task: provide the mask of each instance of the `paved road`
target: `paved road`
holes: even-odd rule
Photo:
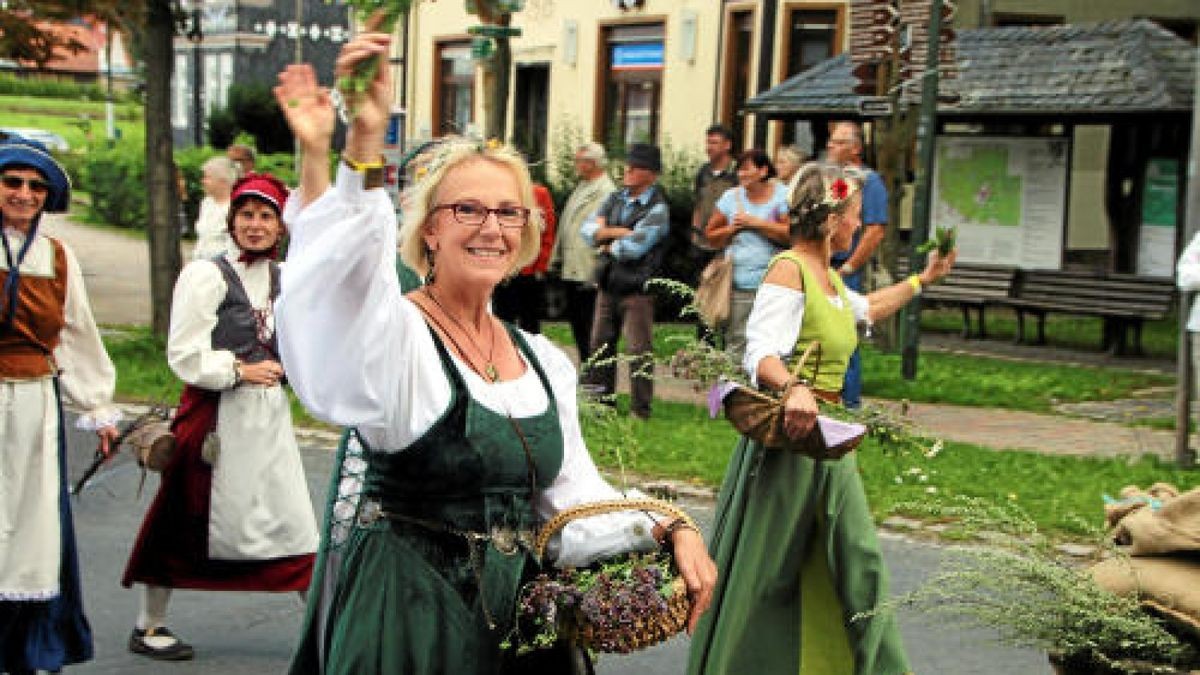
[[[122,455],[74,502],[88,613],[96,635],[96,659],[69,672],[144,675],[167,673],[201,673],[258,674],[284,672],[300,629],[303,607],[296,596],[283,594],[177,592],[172,601],[170,627],[195,645],[198,657],[187,663],[163,664],[130,654],[125,646],[137,609],[137,592],[120,588],[119,579],[140,519],[157,487],[157,474],[149,474],[140,498],[137,494],[140,473],[128,457]],[[1050,672],[1042,653],[999,647],[988,633],[947,626],[920,615],[902,614],[902,627],[917,673],[947,675],[1036,675]],[[598,666],[599,675],[671,675],[682,673],[686,662],[687,638],[680,638],[633,656],[603,657]],[[931,572],[945,549],[888,535],[883,544],[899,593],[912,588]],[[323,502],[331,456],[329,448],[306,445],[303,455],[315,508]],[[77,475],[88,462],[94,445],[88,435],[73,433],[70,449],[71,474]],[[705,523],[711,521],[711,502],[689,505]]]

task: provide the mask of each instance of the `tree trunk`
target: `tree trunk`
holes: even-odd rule
[[[506,139],[507,106],[510,88],[510,78],[512,59],[510,41],[507,37],[495,38],[496,50],[483,66],[484,77],[485,139]],[[511,14],[505,13],[498,17],[497,25],[508,26],[511,22]]]
[[[161,337],[167,334],[173,285],[181,267],[180,235],[176,218],[179,204],[176,184],[170,111],[170,83],[174,71],[173,57],[174,20],[171,0],[149,0],[145,42],[145,72],[146,92],[145,117],[146,187],[148,202],[146,227],[149,248],[152,315],[152,330]]]

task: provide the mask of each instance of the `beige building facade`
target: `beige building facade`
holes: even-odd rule
[[[510,138],[536,154],[551,152],[555,140],[573,137],[594,139],[612,147],[644,139],[699,153],[707,126],[718,121],[734,129],[743,147],[754,143],[754,120],[739,113],[740,104],[754,94],[844,50],[848,42],[848,1],[674,0],[609,1],[527,0],[523,10],[513,15],[513,25],[523,33],[511,41],[513,57],[512,88],[506,129]],[[409,21],[404,60],[408,65],[403,94],[396,94],[406,111],[406,138],[423,139],[448,133],[478,131],[484,127],[482,70],[471,56],[470,29],[479,19],[466,13],[463,2],[416,2]],[[768,127],[770,147],[792,137],[777,123]],[[759,68],[764,53],[768,54],[769,65]]]

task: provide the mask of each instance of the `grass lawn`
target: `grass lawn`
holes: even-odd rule
[[[895,452],[872,438],[859,449],[858,458],[865,489],[878,521],[895,514],[918,516],[912,505],[953,506],[959,497],[977,498],[992,504],[1015,504],[1024,509],[1047,535],[1075,539],[1093,534],[1088,527],[1100,527],[1103,517],[1102,494],[1116,495],[1122,486],[1133,484],[1145,486],[1157,481],[1171,482],[1185,490],[1200,483],[1200,470],[1182,471],[1151,457],[1138,459],[1112,458],[1101,459],[1051,456],[1022,451],[999,451],[964,443],[947,443],[933,458],[917,451]],[[585,436],[598,465],[615,472],[621,467],[638,474],[669,477],[709,486],[719,485],[739,436],[724,419],[710,420],[704,410],[693,405],[655,401],[653,417],[645,422],[634,419],[623,420],[634,440],[623,445],[619,459],[611,444],[612,433],[585,422]],[[628,398],[620,396],[619,407],[626,408]]]
[[[1100,350],[1103,320],[1097,317],[1084,317],[1056,314],[1048,314],[1046,321],[1046,338],[1049,345],[1085,350],[1096,351]],[[1143,347],[1148,356],[1175,358],[1177,351],[1178,317],[1172,314],[1161,320],[1144,322],[1142,335]],[[923,331],[958,334],[962,327],[961,311],[957,309],[922,310],[921,325]],[[1016,334],[1016,315],[1013,310],[1005,308],[988,308],[986,315],[986,328],[989,340],[1013,340]],[[1026,317],[1026,339],[1033,339],[1036,335],[1036,321],[1031,317]],[[976,326],[974,313],[971,314],[973,331]]]
[[[100,102],[6,95],[0,96],[0,126],[39,128],[59,134],[67,141],[73,152],[84,151],[89,144],[87,130],[91,131],[92,143],[103,143],[105,135],[105,104]],[[121,133],[121,143],[144,143],[144,129],[141,106],[135,104],[125,103],[116,105],[116,125]]]

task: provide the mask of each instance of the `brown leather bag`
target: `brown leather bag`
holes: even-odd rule
[[[697,312],[706,325],[713,328],[721,327],[728,323],[731,309],[733,274],[733,261],[723,253],[720,253],[710,261],[701,273],[694,301]]]
[[[814,379],[819,370],[820,350],[818,341],[813,341],[805,350],[793,369],[791,382],[778,397],[773,396],[740,384],[725,396],[723,403],[726,416],[738,431],[767,448],[797,452],[819,460],[840,458],[855,448],[858,440],[831,447],[826,444],[825,439],[817,425],[804,437],[791,439],[783,429],[784,405],[792,387],[798,384],[799,373],[811,354],[817,351],[817,360],[814,370]]]
[[[139,465],[148,470],[160,472],[167,466],[175,450],[175,438],[170,429],[170,422],[165,420],[158,420],[143,424],[127,436],[126,442],[130,447]]]

